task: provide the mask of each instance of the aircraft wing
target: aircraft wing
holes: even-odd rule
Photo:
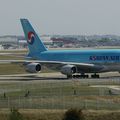
[[[103,66],[94,64],[84,63],[69,62],[54,61],[48,61],[34,60],[0,60],[0,64],[4,64],[2,63],[7,64],[5,63],[17,64],[23,64],[23,65],[31,63],[40,63],[42,65],[46,66],[50,68],[54,68],[58,69],[65,65],[75,65],[79,71],[92,71],[90,70],[95,71],[93,70],[97,71],[95,70],[99,71],[103,69],[105,67]]]
[[[0,64],[5,63],[37,63],[50,64],[63,64],[64,65],[69,64],[74,65],[87,66],[93,67],[95,65],[93,64],[82,63],[68,62],[54,61],[48,61],[34,60],[0,60]]]

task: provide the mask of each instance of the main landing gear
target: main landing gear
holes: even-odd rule
[[[67,75],[67,77],[68,79],[73,78],[89,78],[89,75],[85,74],[79,74],[81,75],[78,74],[76,75]]]
[[[95,74],[97,73],[93,74],[92,73],[91,78],[100,78],[99,74]]]
[[[89,75],[82,74],[80,75],[73,75],[73,78],[89,78]]]
[[[87,74],[79,74],[81,75],[78,74],[76,75],[67,75],[67,79],[76,78],[76,79],[81,78],[89,78],[89,75]],[[95,74],[97,73],[93,74],[92,73],[91,78],[99,78],[99,74]]]

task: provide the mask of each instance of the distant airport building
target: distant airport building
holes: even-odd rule
[[[40,37],[43,42],[46,46],[47,47],[49,48],[50,47],[53,45],[53,41],[52,41],[50,36],[42,36]]]
[[[16,36],[1,36],[0,39],[0,44],[3,48],[1,49],[11,49],[9,48],[13,49],[16,49],[18,46],[18,40]]]
[[[120,36],[110,35],[90,35],[92,36],[79,35],[75,36],[77,35],[44,35],[40,36],[40,37],[45,45],[49,48],[50,47],[54,48],[61,47],[72,47],[70,48],[75,47],[76,48],[85,47],[102,47],[107,46],[107,47],[111,46],[116,48],[116,46],[120,47]],[[0,45],[5,49],[10,49],[27,48],[27,41],[26,41],[24,36],[7,35],[5,36],[0,36]]]
[[[1,36],[0,39],[0,45],[3,47],[0,49],[13,49],[22,48],[20,49],[24,48],[27,48],[27,40],[24,40],[26,39],[22,36]],[[50,36],[43,35],[42,37],[41,35],[41,40],[42,38],[43,42],[48,48],[52,46],[53,45],[53,41],[52,41]]]
[[[52,42],[51,37],[47,36],[42,36],[40,37],[43,42],[46,46],[48,48],[52,46],[53,44],[53,40]],[[22,48],[27,48],[27,40],[23,39],[21,40],[19,40],[19,47]]]
[[[1,44],[0,46],[0,50],[3,50],[4,48]]]
[[[18,40],[16,36],[4,36],[0,37],[0,44],[18,44]]]
[[[27,48],[27,41],[25,40],[19,40],[18,45],[19,43],[19,48],[22,49],[23,48]]]
[[[73,47],[80,42],[76,39],[77,38],[66,36],[61,36],[57,37],[52,37],[51,39],[53,42],[53,44],[59,47]]]

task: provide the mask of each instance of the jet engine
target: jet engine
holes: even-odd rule
[[[77,70],[76,66],[72,65],[66,65],[61,68],[61,73],[67,75],[71,75],[77,72]]]
[[[41,70],[41,65],[38,63],[30,63],[25,66],[27,72],[34,73],[40,72]]]

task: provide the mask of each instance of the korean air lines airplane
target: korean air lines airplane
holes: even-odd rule
[[[92,73],[91,77],[94,78],[99,78],[99,73],[104,72],[116,71],[120,72],[120,50],[118,49],[108,49],[84,50],[53,50],[55,51],[47,50],[47,49],[40,38],[39,38],[37,34],[27,19],[21,19],[21,22],[25,36],[25,37],[27,41],[29,50],[29,54],[26,56],[30,59],[28,60],[7,60],[3,62],[18,63],[24,63],[24,65],[27,71],[33,73],[40,72],[42,67],[42,66],[46,66],[51,69],[61,72],[61,73],[66,75],[68,78],[77,76],[85,78],[89,78],[88,73]]]

